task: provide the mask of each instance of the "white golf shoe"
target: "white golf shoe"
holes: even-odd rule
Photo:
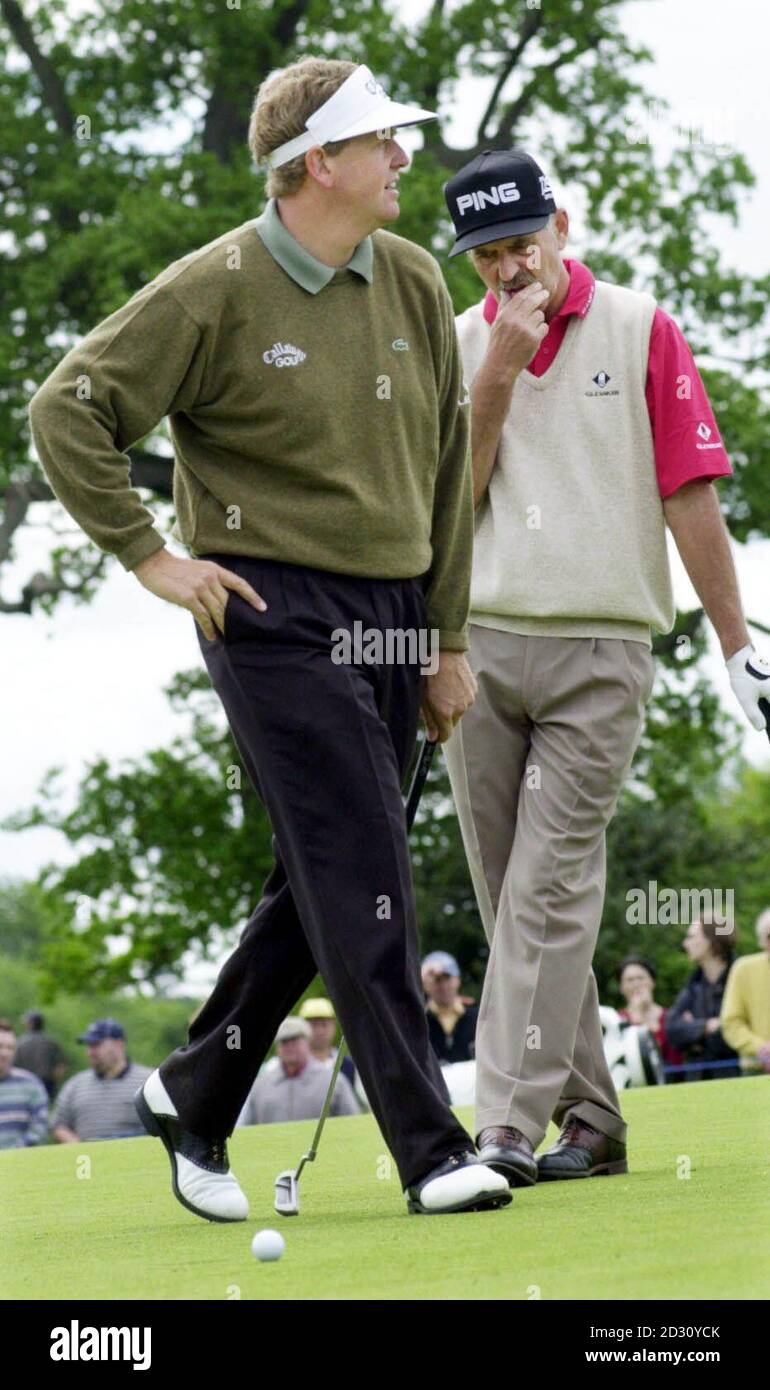
[[[453,1155],[428,1173],[424,1178],[406,1190],[408,1211],[417,1214],[435,1214],[492,1209],[508,1205],[512,1199],[507,1179],[479,1161],[477,1156],[468,1152]]]
[[[222,1222],[242,1221],[248,1217],[249,1207],[247,1199],[229,1168],[226,1139],[206,1139],[182,1128],[174,1105],[156,1069],[136,1092],[135,1103],[139,1115],[148,1132],[162,1140],[171,1161],[173,1191],[180,1203],[193,1213],[211,1221]]]

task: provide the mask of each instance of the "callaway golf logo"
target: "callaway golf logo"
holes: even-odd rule
[[[272,364],[279,368],[297,365],[306,359],[306,353],[289,343],[277,343],[263,353],[263,361],[268,365]]]
[[[609,385],[612,379],[609,373],[605,370],[601,369],[591,378],[598,389],[594,390],[586,390],[584,394],[588,397],[597,397],[618,396],[620,393],[618,389],[614,389],[610,390],[606,389]]]
[[[705,422],[700,421],[696,429],[696,433],[701,441],[696,444],[696,448],[700,450],[718,449],[722,448],[720,439],[709,443],[713,431]]]
[[[52,1329],[50,1357],[53,1361],[124,1361],[133,1363],[134,1370],[148,1370],[151,1364],[151,1327],[107,1327],[81,1326],[77,1320],[71,1320],[69,1326],[57,1326]]]

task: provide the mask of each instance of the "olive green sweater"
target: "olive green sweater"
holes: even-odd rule
[[[473,534],[469,412],[450,299],[434,257],[412,243],[385,230],[373,233],[370,277],[351,268],[336,271],[321,292],[311,294],[277,263],[251,220],[174,263],[94,329],[64,357],[30,401],[30,421],[35,446],[55,495],[92,540],[130,570],[165,544],[150,512],[130,485],[127,451],[168,416],[174,451],[175,532],[193,555],[222,552],[279,560],[372,579],[424,576],[428,624],[438,629],[443,649],[466,649]]]

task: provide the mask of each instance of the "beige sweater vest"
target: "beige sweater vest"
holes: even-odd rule
[[[663,508],[657,484],[653,441],[645,394],[649,339],[656,305],[650,296],[596,280],[594,301],[585,317],[572,316],[556,359],[541,378],[524,369],[516,380],[487,493],[476,512],[470,622],[532,635],[623,637],[650,643],[650,625],[662,633],[671,631],[675,617]],[[478,303],[456,319],[467,384],[471,383],[484,358],[491,330]]]

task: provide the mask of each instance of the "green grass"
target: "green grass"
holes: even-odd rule
[[[186,1212],[170,1195],[168,1159],[159,1141],[149,1138],[0,1153],[0,1202],[5,1239],[0,1291],[5,1298],[22,1299],[435,1299],[541,1299],[761,1299],[770,1293],[767,1141],[770,1077],[627,1091],[622,1100],[630,1131],[628,1176],[548,1184],[514,1193],[512,1205],[502,1211],[435,1217],[410,1216],[375,1123],[369,1115],[328,1121],[317,1161],[302,1173],[300,1216],[283,1219],[273,1212],[273,1180],[280,1170],[296,1166],[314,1131],[311,1121],[238,1130],[230,1142],[231,1164],[252,1205],[249,1221],[232,1225],[209,1224]],[[280,1228],[288,1247],[277,1264],[260,1264],[249,1253],[252,1234],[263,1227]],[[91,1177],[76,1176],[80,1154],[91,1158]],[[474,1119],[470,1108],[456,1112],[470,1130]],[[690,1179],[677,1176],[687,1158],[692,1166]]]

